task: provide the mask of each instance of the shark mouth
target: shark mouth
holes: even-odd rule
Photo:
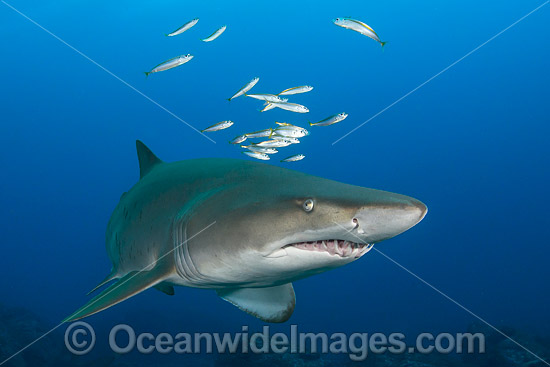
[[[342,240],[319,240],[321,241],[307,242],[300,242],[284,246],[283,249],[290,247],[308,251],[321,252],[326,252],[331,255],[336,255],[345,258],[351,257],[358,258],[362,256],[366,253],[371,250],[374,244],[368,244],[358,243]]]

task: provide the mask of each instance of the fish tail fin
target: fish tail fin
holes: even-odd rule
[[[382,49],[384,49],[384,46],[388,43],[386,42],[381,42],[383,41],[380,42]]]
[[[144,72],[145,76],[148,77],[150,73],[151,75],[151,72],[150,72]]]
[[[93,298],[83,306],[62,321],[65,322],[71,322],[91,315],[97,313],[121,302],[141,292],[162,282],[170,275],[165,272],[161,272],[157,268],[150,271],[136,271],[130,272],[121,278],[98,295]]]
[[[233,98],[229,98],[226,100],[230,102],[232,99]]]
[[[311,122],[307,122],[309,123],[309,126],[313,126],[315,124]]]

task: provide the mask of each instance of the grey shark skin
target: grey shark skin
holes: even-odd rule
[[[117,281],[70,316],[65,321],[77,320],[105,309],[151,287],[172,295],[174,285],[213,289],[223,298],[241,309],[267,322],[285,322],[294,311],[295,299],[292,282],[357,260],[374,244],[402,233],[422,220],[427,211],[426,206],[418,200],[402,195],[345,184],[262,163],[231,159],[198,159],[167,163],[162,162],[141,142],[137,141],[141,178],[120,200],[107,226],[106,248],[113,265],[111,273],[96,289],[113,280]]]

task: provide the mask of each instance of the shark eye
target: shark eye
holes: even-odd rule
[[[303,205],[303,209],[307,212],[311,212],[313,210],[314,204],[313,200],[312,199],[308,199],[304,201]]]

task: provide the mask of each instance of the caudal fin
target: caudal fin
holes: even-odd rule
[[[148,77],[150,73],[151,75],[151,72],[150,72],[144,72],[145,76]]]
[[[387,42],[383,42],[381,41],[380,43],[383,50],[384,46],[388,43]]]
[[[65,322],[71,322],[91,315],[106,309],[127,299],[143,291],[160,283],[165,280],[166,275],[154,269],[150,271],[135,271],[129,273],[110,286],[79,309],[62,321]]]

